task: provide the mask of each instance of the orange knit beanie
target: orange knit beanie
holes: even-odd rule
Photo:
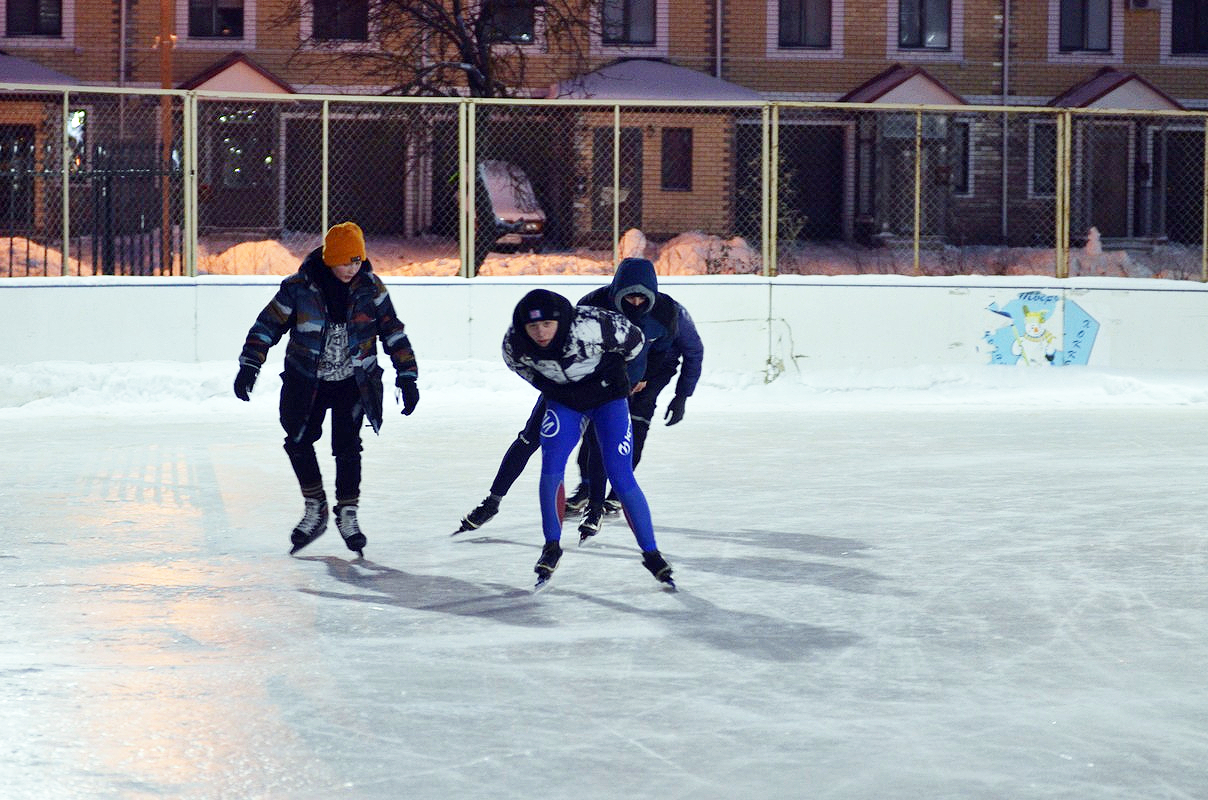
[[[322,254],[324,263],[329,267],[344,266],[366,260],[366,250],[362,231],[356,223],[350,221],[338,224],[330,228],[325,236]]]

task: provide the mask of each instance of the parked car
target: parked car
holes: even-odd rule
[[[498,235],[494,243],[512,245],[522,249],[537,251],[541,249],[544,237],[546,216],[537,199],[529,179],[522,169],[516,165],[502,160],[487,160],[479,163],[478,174],[489,198],[493,221]]]

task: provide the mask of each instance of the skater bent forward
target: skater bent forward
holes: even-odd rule
[[[560,539],[564,502],[564,467],[586,420],[591,421],[598,438],[606,472],[617,493],[643,555],[643,565],[659,580],[672,586],[671,569],[657,548],[647,499],[634,478],[630,457],[633,441],[627,402],[631,382],[625,364],[641,355],[645,341],[640,329],[618,313],[595,307],[573,307],[566,298],[542,288],[528,293],[514,309],[512,323],[503,340],[503,357],[508,367],[541,391],[546,405],[540,428],[542,457],[539,496],[545,546],[535,568],[539,587],[555,569],[561,555]]]

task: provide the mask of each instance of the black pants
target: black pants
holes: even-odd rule
[[[361,457],[362,445],[360,434],[364,421],[364,411],[355,378],[350,378],[339,382],[319,381],[314,401],[299,438],[295,439],[287,437],[284,446],[304,495],[312,496],[315,491],[322,491],[322,478],[314,447],[322,433],[322,423],[329,409],[331,412],[331,449],[336,468],[335,487],[337,503],[354,503],[358,501],[361,476]]]
[[[531,458],[540,448],[540,425],[546,409],[544,398],[538,400],[525,425],[509,447],[498,469],[490,490],[491,494],[504,497],[523,471]]]
[[[629,408],[633,433],[632,464],[635,469],[640,461],[659,394],[669,383],[673,375],[666,375],[647,382],[643,390],[629,397]],[[578,460],[581,482],[587,485],[589,492],[589,505],[600,506],[606,498],[607,480],[602,457],[596,437],[585,434],[579,451]]]

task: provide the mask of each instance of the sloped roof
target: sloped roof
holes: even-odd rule
[[[294,89],[286,82],[264,68],[241,52],[234,52],[180,84],[178,88],[189,89],[223,90],[238,92],[282,93],[295,93]]]
[[[907,67],[900,64],[895,64],[839,98],[839,102],[965,105],[966,101],[921,67]]]
[[[590,72],[552,85],[547,97],[555,98],[622,100],[630,99],[660,101],[672,100],[739,101],[757,101],[763,99],[759,93],[751,89],[693,70],[656,59],[628,59],[617,61]]]
[[[58,71],[26,59],[0,53],[0,83],[7,83],[45,85],[81,85],[82,81]]]
[[[1049,106],[1071,108],[1092,108],[1142,110],[1180,110],[1184,108],[1178,101],[1142,77],[1132,72],[1122,72],[1110,67],[1104,67],[1085,80],[1071,87],[1050,101]]]

